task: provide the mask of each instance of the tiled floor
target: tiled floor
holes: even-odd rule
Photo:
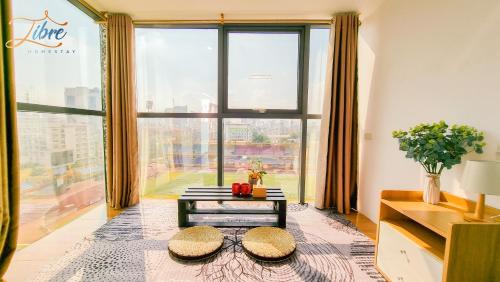
[[[73,203],[66,206],[55,197],[45,197],[47,198],[31,199],[22,199],[20,208],[21,212],[20,219],[20,233],[18,239],[18,247],[22,248],[28,246],[58,229],[63,226],[64,226],[97,207],[103,204],[104,199],[89,205],[85,204],[85,205],[78,206]]]
[[[32,244],[17,251],[6,275],[4,278],[9,282],[24,281],[31,281],[34,276],[39,272],[42,267],[55,261],[64,254],[64,253],[87,235],[92,233],[106,222],[110,218],[116,216],[120,212],[105,208],[105,204],[101,204],[73,221]],[[353,213],[346,217],[355,224],[362,233],[374,240],[376,236],[376,225],[362,214]]]
[[[107,212],[105,204],[101,204],[78,218],[32,244],[17,251],[7,273],[4,278],[8,281],[31,281],[33,277],[39,272],[40,268],[55,261],[60,257],[68,250],[88,234],[90,234],[105,223],[107,220]]]

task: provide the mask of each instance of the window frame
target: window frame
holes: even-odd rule
[[[77,39],[96,47],[95,54],[98,56],[91,60],[98,68],[94,73],[99,79],[96,86],[99,90],[99,95],[95,96],[95,102],[101,101],[100,106],[94,108],[87,106],[78,108],[65,102],[61,104],[52,103],[53,90],[44,86],[42,91],[33,91],[34,98],[42,94],[42,99],[37,99],[35,104],[28,99],[16,98],[16,115],[18,119],[17,134],[21,136],[30,132],[31,128],[38,128],[34,139],[29,137],[19,140],[19,151],[20,163],[40,168],[42,172],[35,175],[31,173],[19,180],[22,184],[31,182],[32,187],[36,187],[37,183],[29,178],[35,177],[43,179],[40,186],[48,190],[47,195],[50,199],[58,198],[61,206],[61,195],[66,195],[66,189],[77,189],[77,192],[91,193],[97,197],[79,203],[73,199],[64,205],[73,204],[72,210],[66,210],[51,214],[51,209],[59,204],[51,202],[40,207],[38,203],[29,203],[41,209],[36,213],[50,217],[52,221],[60,223],[54,228],[48,229],[35,235],[24,238],[25,242],[17,241],[18,247],[22,243],[32,244],[46,237],[64,226],[68,225],[67,217],[81,217],[82,211],[87,212],[89,208],[93,209],[98,205],[108,202],[107,183],[106,144],[105,77],[105,47],[104,37],[105,27],[94,21],[101,21],[105,19],[99,12],[82,4],[77,0],[63,0],[58,4],[62,5],[63,12],[75,9],[75,18],[79,20],[88,19],[84,27],[96,28],[96,33],[89,36],[76,36]],[[85,171],[82,178],[75,178],[75,173],[70,183],[58,182],[66,176],[57,172],[58,168],[66,167],[65,175],[69,166],[78,171],[79,164],[84,164]],[[32,195],[29,190],[20,193],[18,201],[30,202],[29,198],[46,198],[40,194]],[[49,223],[38,223],[29,218],[25,223],[19,224],[19,228],[34,223],[37,228],[42,228]],[[31,78],[22,71],[15,81],[16,83]],[[95,85],[67,85],[59,83],[58,86],[69,87],[86,87],[90,90]],[[71,139],[80,138],[80,132],[87,142],[68,141],[67,136]],[[18,216],[25,217],[27,211],[21,206]],[[44,47],[30,47],[39,51],[48,50]],[[20,5],[19,12],[24,14],[24,5]],[[49,59],[42,62],[44,66],[51,63]],[[24,58],[23,51],[13,49],[15,53],[19,52]],[[32,162],[30,156],[40,160]],[[81,60],[81,55],[78,51],[77,55]],[[63,163],[57,161],[66,158]],[[19,63],[14,57],[14,64]],[[85,70],[90,67],[85,65]],[[50,148],[50,152],[45,152]]]
[[[295,26],[269,25],[265,26],[259,25],[226,25],[223,29],[223,56],[224,60],[223,65],[223,101],[223,113],[237,113],[241,114],[246,113],[269,114],[302,114],[303,110],[302,106],[304,93],[303,88],[304,78],[304,57],[305,35],[306,26]],[[229,33],[247,33],[264,34],[283,33],[298,34],[298,39],[297,82],[297,100],[296,109],[267,109],[263,112],[253,109],[239,109],[229,108],[228,103],[229,99],[228,92],[228,77],[229,73],[228,69],[229,55]]]
[[[217,118],[217,186],[224,186],[224,120],[229,118],[254,119],[293,119],[300,120],[301,131],[300,142],[299,185],[298,189],[299,203],[305,203],[306,165],[307,135],[307,121],[311,119],[321,119],[321,114],[308,114],[308,105],[309,54],[310,38],[310,30],[313,28],[330,28],[326,25],[302,24],[236,24],[216,25],[212,24],[198,25],[189,24],[191,25],[136,25],[135,28],[185,29],[218,29],[218,68],[217,113],[175,113],[153,112],[137,112],[137,118]],[[299,50],[297,92],[298,97],[296,110],[278,110],[274,109],[268,110],[262,113],[256,110],[240,109],[227,109],[227,73],[228,51],[227,47],[228,41],[227,34],[232,31],[255,32],[281,32],[286,31],[299,32]]]
[[[97,27],[99,30],[99,48],[101,51],[99,55],[101,86],[100,93],[101,105],[100,109],[96,110],[63,106],[58,106],[36,103],[20,102],[16,101],[17,113],[26,112],[48,114],[57,114],[85,116],[96,116],[102,118],[102,135],[103,161],[102,165],[104,170],[104,191],[106,204],[108,202],[107,183],[107,173],[106,156],[107,152],[106,147],[106,104],[105,69],[103,57],[103,50],[107,47],[103,45],[103,32],[105,32],[100,24],[96,23]],[[102,20],[102,16],[89,8],[74,0],[68,0],[68,3],[82,12],[82,14],[94,20]]]

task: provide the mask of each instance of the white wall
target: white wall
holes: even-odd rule
[[[495,159],[500,160],[500,1],[488,0],[473,1],[469,0],[386,0],[379,8],[369,15],[362,15],[362,23],[359,36],[359,80],[361,147],[360,170],[359,210],[375,222],[378,218],[379,192],[384,189],[418,189],[424,185],[424,171],[410,159],[405,159],[391,133],[394,129],[406,129],[418,123],[444,120],[452,124],[457,123],[470,125],[486,132],[487,146],[483,155],[468,155],[467,158]],[[458,195],[475,199],[476,195],[467,193],[460,189],[460,180],[463,169],[463,164],[443,172],[442,189]],[[500,208],[500,196],[487,196],[487,204]]]

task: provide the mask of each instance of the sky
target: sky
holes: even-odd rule
[[[228,108],[247,109],[297,109],[298,64],[299,60],[299,33],[269,33],[265,34],[245,33],[228,33]]]

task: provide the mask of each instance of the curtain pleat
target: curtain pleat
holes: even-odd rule
[[[114,14],[108,16],[107,27],[107,48],[108,63],[107,72],[106,123],[107,131],[106,135],[107,143],[106,161],[107,165],[107,188],[108,202],[111,208],[119,209],[136,204],[139,200],[139,190],[138,151],[135,90],[134,39],[134,29],[132,21],[128,15]]]
[[[357,194],[358,141],[357,126],[358,121],[357,100],[357,41],[359,20],[357,15],[353,13],[346,13],[335,16],[335,24],[330,31],[330,41],[324,104],[323,109],[323,116],[321,124],[320,152],[318,158],[318,165],[316,195],[315,204],[317,208],[336,208],[338,212],[348,214],[352,208],[356,208]]]
[[[13,49],[6,48],[5,42],[13,38],[12,26],[9,24],[12,8],[10,0],[2,0],[0,3],[0,40],[3,44],[0,48],[0,58],[1,62],[0,71],[0,192],[1,196],[0,209],[1,218],[0,237],[0,279],[5,274],[16,249],[19,223],[19,204],[20,198],[19,173],[20,169],[19,162],[19,152],[17,136],[16,111],[16,104],[14,74]]]

